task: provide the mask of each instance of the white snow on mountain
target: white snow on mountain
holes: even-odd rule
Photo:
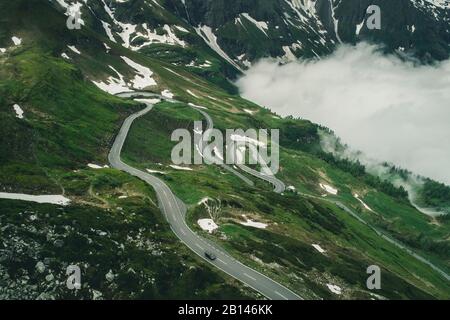
[[[20,119],[23,119],[24,118],[23,113],[24,115],[24,112],[21,107],[17,104],[14,104],[13,108],[16,114],[16,117]]]
[[[135,70],[136,70],[138,74],[136,74],[135,79],[131,81],[133,88],[141,90],[147,87],[157,85],[156,81],[152,78],[153,73],[150,69],[135,62],[127,57],[123,56],[120,57],[131,67]]]
[[[208,45],[213,50],[232,65],[237,69],[243,72],[242,68],[231,58],[228,55],[218,44],[217,41],[217,37],[209,26],[203,25],[204,26],[199,26],[195,29],[198,35],[200,35]]]
[[[0,192],[0,199],[4,199],[19,200],[31,202],[41,203],[54,204],[59,205],[66,206],[70,203],[70,199],[67,198],[61,195],[34,195],[15,193],[10,193]]]
[[[13,42],[15,46],[17,46],[21,45],[22,41],[22,39],[18,37],[14,36],[10,39],[13,41]]]
[[[209,232],[207,233],[211,233],[215,230],[218,229],[218,225],[211,219],[200,219],[197,221],[198,225],[202,228],[202,230]]]
[[[258,21],[253,18],[247,13],[241,13],[242,16],[252,23],[262,32],[267,36],[269,35],[267,33],[268,29],[268,23],[263,21]]]
[[[81,25],[85,25],[85,21],[81,18],[82,14],[81,10],[83,6],[83,4],[77,1],[73,1],[69,3],[65,0],[56,0],[58,4],[66,10],[65,14],[68,16],[72,16],[78,19],[76,20],[78,21],[73,21],[80,24]],[[84,0],[83,1],[86,5],[87,1],[88,0]]]
[[[82,53],[74,46],[68,46],[69,49],[75,53],[79,55]]]
[[[106,81],[107,82],[99,81],[93,81],[94,84],[102,90],[111,94],[114,95],[118,93],[132,91],[129,87],[125,81],[124,76],[119,73],[114,67],[110,66],[109,67],[110,69],[114,71],[117,76],[117,77],[110,76]]]

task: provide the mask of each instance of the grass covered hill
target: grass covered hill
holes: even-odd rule
[[[158,208],[154,191],[142,181],[106,167],[109,148],[124,119],[144,106],[140,103],[105,92],[118,87],[159,93],[169,90],[179,103],[162,102],[133,125],[123,151],[123,160],[138,168],[155,171],[188,206],[187,221],[196,232],[221,245],[235,258],[278,281],[306,298],[349,299],[449,299],[450,284],[442,275],[383,237],[376,229],[406,244],[409,248],[448,273],[450,269],[448,250],[450,229],[449,220],[437,220],[422,214],[411,205],[401,190],[380,182],[362,168],[325,154],[320,147],[320,127],[306,120],[280,117],[266,109],[242,98],[227,78],[238,73],[237,69],[203,42],[200,36],[178,29],[176,36],[188,43],[157,43],[138,50],[123,45],[119,39],[120,23],[112,29],[116,43],[106,34],[100,20],[114,22],[101,5],[83,8],[84,28],[68,31],[63,8],[56,3],[42,0],[19,0],[0,3],[0,56],[0,191],[39,195],[60,194],[72,201],[64,206],[0,199],[0,297],[5,298],[49,298],[178,299],[261,298],[256,293],[196,257],[176,239]],[[214,120],[215,128],[280,128],[281,169],[277,177],[291,187],[289,192],[275,195],[271,186],[250,176],[255,184],[252,188],[218,166],[190,166],[191,171],[171,168],[170,153],[174,144],[169,138],[174,128],[192,128],[193,122],[204,118],[188,104],[203,106]],[[65,269],[70,263],[83,266],[84,286],[78,293],[65,289]],[[160,17],[149,22],[191,29],[170,10],[169,1],[158,1],[167,6],[153,12]],[[381,266],[384,285],[380,291],[372,292],[366,289],[367,267],[374,264]],[[198,226],[198,219],[213,219],[219,228],[209,235]],[[117,21],[125,17],[136,0],[115,8],[114,16]],[[358,219],[337,203],[345,205]]]

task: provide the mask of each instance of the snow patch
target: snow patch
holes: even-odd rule
[[[81,17],[82,13],[81,9],[83,5],[82,3],[78,2],[79,1],[69,4],[64,0],[56,0],[62,7],[66,9],[65,15],[68,16],[74,16],[79,15],[77,22],[82,25],[86,25],[84,21]],[[86,0],[82,0],[86,3],[88,1]]]
[[[146,169],[146,171],[152,174],[157,174],[166,175],[166,173],[162,171],[154,170],[150,169]]]
[[[0,199],[6,199],[19,200],[31,202],[42,203],[61,205],[65,206],[69,204],[71,200],[61,195],[32,195],[16,193],[8,193],[0,192]]]
[[[195,29],[198,35],[202,37],[204,41],[208,44],[208,46],[237,69],[242,72],[243,72],[242,68],[227,55],[221,48],[218,44],[217,41],[217,37],[209,26],[200,26],[196,28]]]
[[[262,21],[258,21],[253,18],[247,13],[242,13],[241,15],[245,17],[248,21],[252,22],[256,27],[268,37],[268,35],[266,31],[268,30],[268,26],[267,22]]]
[[[204,197],[206,198],[203,198],[196,204],[201,205],[207,204],[206,203],[210,200],[212,200],[208,197]]]
[[[365,22],[364,18],[363,21],[359,24],[356,26],[356,35],[359,36],[361,30]]]
[[[166,89],[167,90],[163,90],[161,93],[161,96],[165,97],[163,98],[173,99],[174,97],[174,95],[170,90]]]
[[[188,167],[184,167],[175,165],[170,165],[171,168],[178,170],[188,171],[192,171],[194,170]]]
[[[82,53],[74,46],[68,46],[69,49],[75,53],[79,55]]]
[[[136,34],[133,38],[132,41],[139,38],[142,38],[146,40],[141,45],[137,46],[131,46],[131,50],[137,51],[146,46],[150,45],[154,43],[162,43],[170,45],[178,45],[182,47],[186,47],[186,43],[182,40],[178,38],[169,25],[165,24],[162,29],[164,30],[165,34],[160,34],[156,29],[152,31],[145,22],[141,26],[144,32],[136,32]],[[136,29],[136,26],[133,27]]]
[[[282,61],[292,62],[297,60],[297,58],[289,46],[283,46],[282,48],[285,53],[286,54],[282,57],[281,58]]]
[[[197,105],[192,103],[188,103],[188,105],[194,108],[202,109],[207,110],[207,108],[203,106]]]
[[[20,119],[23,119],[24,118],[23,113],[24,115],[24,112],[21,107],[17,104],[13,104],[15,105],[13,107],[16,114],[16,117]]]
[[[320,186],[321,188],[330,194],[335,195],[337,195],[338,194],[338,190],[329,185],[325,184],[322,184],[321,182]]]
[[[246,219],[246,222],[240,222],[240,224],[245,226],[252,227],[260,229],[266,229],[268,225],[268,224],[263,223],[254,221],[250,219],[249,219],[244,215],[243,214],[243,218]]]
[[[218,229],[218,225],[211,219],[199,219],[197,222],[198,224],[202,229],[203,230],[208,232],[211,233],[215,230]]]
[[[87,166],[92,169],[98,170],[101,169],[109,168],[110,167],[106,165],[102,166],[95,164],[89,163]]]
[[[333,293],[338,294],[336,295],[341,295],[342,293],[342,288],[338,287],[340,286],[329,284],[327,284],[328,289]]]
[[[199,98],[197,95],[190,90],[186,90],[187,93],[196,98]]]
[[[253,114],[257,112],[252,110],[247,109],[243,109],[243,111],[249,114],[253,115]]]
[[[94,84],[102,90],[113,95],[123,92],[131,91],[128,86],[124,79],[123,75],[120,74],[114,67],[110,66],[108,67],[113,70],[116,74],[118,78],[111,76],[108,78],[106,83],[101,81],[93,81]]]
[[[364,201],[360,199],[358,194],[354,194],[354,196],[364,207],[366,209],[372,212],[374,211],[364,202],[362,202]]]
[[[318,252],[322,253],[322,254],[326,252],[327,251],[323,249],[320,245],[316,244],[312,244],[312,245]]]
[[[109,23],[102,21],[101,20],[102,24],[102,25],[108,37],[112,42],[116,42],[116,41],[112,33],[111,28]]]
[[[150,69],[135,62],[127,57],[123,56],[120,57],[128,64],[128,65],[134,69],[139,73],[135,77],[131,82],[132,83],[134,88],[140,90],[141,90],[147,87],[157,85],[157,84],[152,77],[153,73]]]
[[[18,37],[14,36],[11,38],[15,46],[17,46],[21,45],[22,41],[22,39]]]

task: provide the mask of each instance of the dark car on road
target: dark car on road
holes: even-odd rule
[[[206,250],[205,255],[209,260],[213,261],[217,259],[216,255],[213,253],[209,251],[207,251]]]

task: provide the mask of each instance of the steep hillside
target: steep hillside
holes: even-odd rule
[[[325,54],[341,42],[352,43],[359,41],[370,41],[386,45],[387,52],[397,51],[413,55],[426,61],[433,59],[441,60],[448,58],[450,34],[449,26],[450,20],[448,9],[449,3],[445,1],[405,0],[394,1],[384,0],[371,1],[367,0],[319,0],[249,1],[235,0],[229,1],[203,0],[189,0],[185,1],[169,0],[167,5],[189,22],[205,40],[211,44],[213,39],[217,36],[217,43],[237,63],[247,60],[252,61],[265,56],[278,57],[284,60],[290,60],[296,57],[312,57]],[[381,30],[369,30],[366,24],[369,15],[365,12],[370,5],[379,5],[381,12]]]
[[[340,43],[354,43],[360,41],[368,41],[385,45],[386,51],[414,56],[425,62],[447,59],[449,55],[450,28],[449,4],[444,0],[435,1],[421,0],[401,0],[397,1],[381,0],[372,1],[366,0],[255,0],[251,1],[235,0],[167,0],[158,2],[154,1],[132,0],[118,2],[109,0],[91,1],[79,3],[84,23],[111,40],[135,51],[146,51],[150,45],[162,44],[161,50],[177,51],[178,47],[190,49],[192,61],[178,61],[178,63],[208,69],[211,55],[223,58],[228,66],[221,66],[226,70],[225,75],[232,76],[237,71],[247,68],[255,61],[263,57],[273,57],[285,62],[293,60],[297,57],[316,58],[329,53]],[[381,10],[381,30],[369,30],[366,24],[369,15],[366,11],[370,5],[378,5]],[[77,1],[53,0],[64,11]],[[200,54],[206,50],[208,55]],[[153,47],[150,52],[156,53]]]
[[[109,66],[92,58],[101,56],[105,48],[100,40],[91,32],[70,33],[64,28],[66,19],[45,1],[26,1],[0,3],[0,11],[9,13],[0,19],[2,33],[1,46],[6,49],[0,55],[0,126],[2,134],[0,164],[0,192],[46,195],[61,194],[71,199],[70,205],[66,206],[0,199],[0,236],[0,299],[158,299],[253,298],[257,296],[232,279],[225,276],[191,255],[187,248],[182,247],[159,211],[154,192],[141,181],[107,168],[99,169],[106,165],[110,143],[125,116],[141,108],[139,104],[119,99],[100,90],[81,70],[86,70],[100,79]],[[66,267],[71,264],[76,264],[82,268],[82,290],[72,291],[66,288]],[[124,63],[122,68],[127,69],[127,64],[118,56],[111,60]],[[79,55],[66,45],[83,50]],[[20,37],[20,43],[15,44],[11,37]],[[133,69],[129,68],[130,77],[134,78]],[[16,105],[23,113],[17,113]]]
[[[226,249],[233,257],[281,283],[306,298],[349,299],[403,299],[450,298],[450,284],[444,274],[450,271],[448,248],[450,229],[448,220],[439,221],[423,215],[411,205],[402,190],[367,173],[365,168],[323,152],[320,145],[320,127],[304,119],[283,118],[239,96],[226,78],[236,75],[251,61],[267,55],[291,58],[293,53],[310,57],[331,52],[339,37],[327,29],[327,20],[316,15],[323,9],[324,2],[296,1],[235,1],[109,1],[20,0],[0,3],[0,71],[0,129],[2,133],[0,164],[0,192],[21,192],[37,195],[59,194],[71,200],[66,206],[28,203],[1,199],[0,228],[0,268],[5,285],[0,288],[0,296],[7,298],[199,298],[261,298],[258,294],[198,258],[176,239],[158,208],[154,192],[142,181],[107,167],[109,148],[124,119],[143,107],[142,102],[119,98],[115,94],[125,91],[144,91],[178,99],[177,103],[162,101],[150,112],[133,125],[123,151],[123,160],[137,168],[159,176],[188,207],[187,220],[193,230]],[[280,128],[281,168],[277,176],[290,187],[284,194],[274,193],[268,183],[242,172],[254,185],[249,185],[218,165],[196,165],[182,171],[171,163],[172,131],[178,128],[193,128],[192,121],[205,119],[199,108],[210,115],[217,129],[224,131],[228,128]],[[65,267],[72,263],[81,264],[86,275],[86,286],[76,294],[65,291]],[[366,288],[367,267],[374,264],[382,267],[385,286],[375,293]],[[66,11],[72,4],[82,8],[81,29],[68,30]],[[214,219],[218,229],[210,234],[200,227],[198,219]],[[27,285],[23,291],[13,289],[24,280]],[[444,250],[430,250],[436,243]]]

